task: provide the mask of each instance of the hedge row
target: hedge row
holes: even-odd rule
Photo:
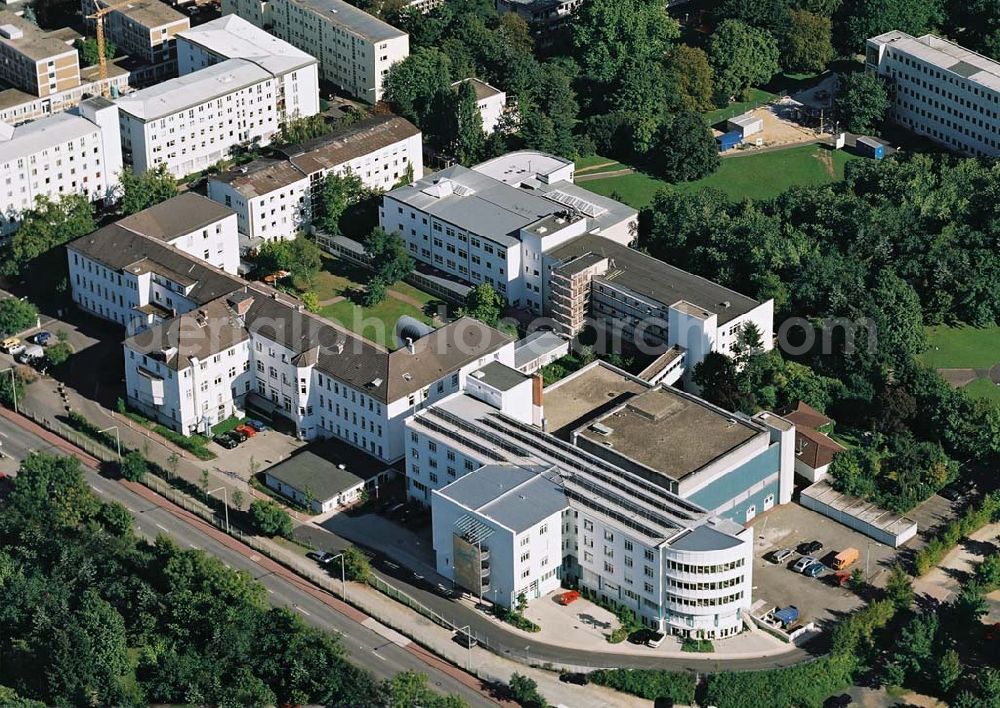
[[[668,698],[679,704],[693,705],[695,701],[696,679],[695,674],[657,670],[630,669],[602,669],[589,673],[588,678],[590,682],[651,700]]]
[[[709,675],[706,681],[706,703],[723,708],[760,708],[762,697],[767,698],[767,705],[780,706],[822,706],[826,698],[852,684],[854,671],[864,665],[864,652],[871,646],[875,632],[883,628],[893,617],[896,610],[889,600],[879,600],[848,616],[833,632],[831,654],[815,661],[782,669],[747,672],[725,672]]]
[[[1000,492],[994,492],[985,496],[980,506],[971,506],[958,518],[949,523],[943,532],[930,540],[927,545],[916,554],[914,564],[915,574],[921,577],[941,562],[944,557],[964,538],[980,529],[1000,513]]]

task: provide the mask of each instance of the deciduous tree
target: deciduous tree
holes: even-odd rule
[[[882,125],[891,106],[884,82],[880,77],[865,72],[848,74],[841,77],[839,90],[836,99],[836,107],[843,126],[850,132],[860,134],[878,132]]]
[[[766,83],[780,70],[778,48],[774,37],[768,32],[736,20],[726,20],[720,24],[711,38],[709,58],[714,74],[716,104],[725,106],[732,98],[742,96],[750,86]]]
[[[268,536],[277,536],[290,537],[293,529],[293,523],[291,517],[286,511],[273,501],[254,500],[251,504],[249,510],[250,517],[256,532]]]
[[[137,175],[129,168],[123,169],[120,175],[121,198],[119,203],[119,207],[123,215],[130,215],[157,204],[177,195],[177,187],[175,178],[169,171],[165,163],[161,163],[154,168]]]
[[[818,72],[824,70],[835,54],[832,42],[832,23],[830,19],[804,10],[790,10],[787,16],[787,21],[781,32],[783,39],[781,64],[786,71],[805,72],[813,71]]]
[[[671,182],[689,181],[699,179],[715,171],[719,165],[719,154],[717,145],[704,119],[700,113],[685,111],[672,116],[666,120],[658,135],[657,146],[650,158],[653,170]]]

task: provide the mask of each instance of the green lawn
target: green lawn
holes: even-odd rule
[[[592,155],[578,158],[575,162],[575,168],[577,171],[608,162],[614,163],[615,160],[598,155]]]
[[[988,379],[984,378],[977,378],[961,389],[972,398],[991,401],[1000,406],[1000,387]]]
[[[776,94],[760,89],[754,88],[749,90],[749,100],[739,102],[735,102],[726,107],[707,112],[703,114],[710,125],[714,125],[720,122],[739,115],[756,108],[776,98]]]
[[[356,305],[349,299],[322,308],[319,313],[324,317],[338,322],[351,331],[367,339],[392,349],[396,348],[394,337],[396,321],[402,316],[409,315],[429,324],[434,323],[419,309],[388,295],[381,304],[371,308],[367,308]]]
[[[920,356],[923,362],[935,368],[988,368],[1000,362],[1000,326],[977,328],[966,326],[952,327],[947,325],[927,326],[928,349]]]
[[[844,151],[831,151],[821,146],[807,145],[799,147],[745,156],[723,158],[718,171],[700,180],[674,185],[677,189],[690,192],[709,187],[720,189],[734,200],[771,198],[793,186],[823,184],[843,179],[845,162],[858,157]],[[642,173],[634,173],[629,175],[579,182],[582,187],[608,197],[616,191],[625,202],[636,208],[647,207],[656,191],[670,184]]]

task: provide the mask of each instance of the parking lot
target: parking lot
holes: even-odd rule
[[[253,436],[232,449],[225,449],[212,441],[208,446],[218,457],[210,462],[218,471],[234,473],[244,480],[248,480],[254,471],[259,472],[287,458],[294,452],[306,444],[302,441],[271,428]],[[251,459],[256,470],[251,470]]]
[[[829,567],[838,552],[851,546],[860,552],[860,559],[849,569],[860,568],[864,573],[867,566],[872,582],[878,584],[880,576],[888,571],[895,559],[896,551],[817,513],[794,503],[772,509],[753,523],[755,534],[753,592],[755,598],[773,606],[795,605],[799,608],[803,622],[814,620],[821,629],[828,622],[865,604],[853,591],[835,585],[833,570],[826,570],[816,579],[792,571],[792,566],[803,556],[795,550],[803,542],[819,540],[824,549],[813,555]],[[779,565],[770,560],[771,553],[786,547],[794,552]]]

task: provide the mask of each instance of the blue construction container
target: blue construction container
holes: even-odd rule
[[[880,160],[885,156],[885,149],[884,145],[873,138],[867,137],[858,137],[856,141],[856,148],[857,152],[865,156]]]
[[[733,130],[715,138],[719,144],[719,151],[724,152],[737,146],[742,142],[742,135],[740,131]]]

